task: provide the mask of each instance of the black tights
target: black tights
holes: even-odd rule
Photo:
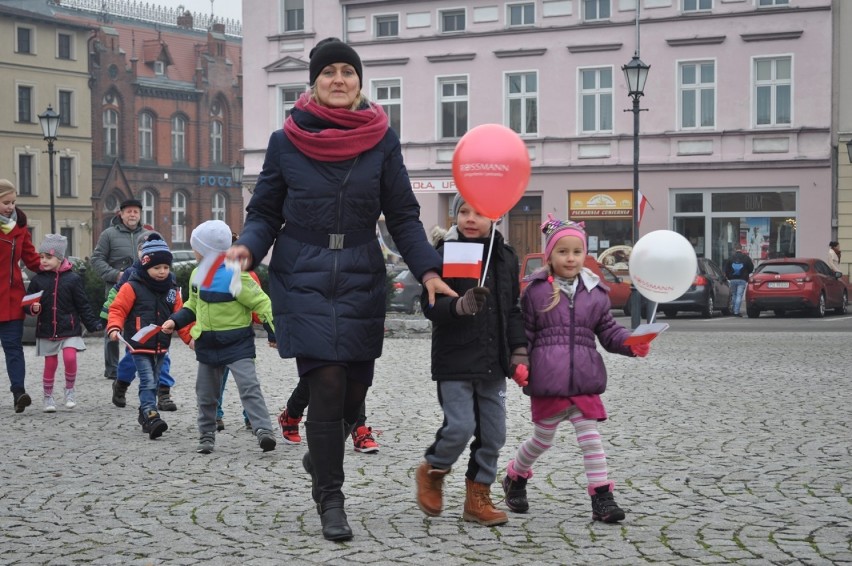
[[[357,421],[360,407],[364,401],[369,387],[365,384],[347,379],[347,369],[339,365],[326,365],[313,369],[304,376],[309,385],[310,397],[307,420],[311,422],[334,422],[342,419],[351,425]]]

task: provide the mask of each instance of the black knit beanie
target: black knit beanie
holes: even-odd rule
[[[310,51],[309,56],[310,60],[309,67],[309,73],[310,85],[314,85],[318,76],[325,67],[331,64],[338,63],[345,63],[350,65],[354,68],[359,80],[359,87],[363,85],[361,60],[357,53],[350,46],[336,38],[331,37],[321,41]]]

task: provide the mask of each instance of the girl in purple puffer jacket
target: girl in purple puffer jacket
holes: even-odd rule
[[[521,301],[528,343],[529,376],[522,366],[513,377],[530,397],[534,435],[519,446],[515,458],[508,463],[506,475],[502,483],[509,509],[523,514],[529,507],[526,494],[526,482],[533,476],[532,465],[552,444],[558,425],[567,420],[573,425],[582,452],[594,520],[612,523],[625,519],[624,511],[615,503],[613,496],[614,483],[609,480],[605,454],[596,423],[608,418],[600,396],[606,388],[607,374],[603,359],[596,347],[596,337],[607,351],[628,356],[646,356],[649,350],[648,344],[630,346],[623,344],[631,332],[611,318],[608,290],[594,273],[584,267],[587,240],[583,224],[558,220],[548,213],[548,220],[540,227],[546,238],[544,253],[546,266],[533,275]]]

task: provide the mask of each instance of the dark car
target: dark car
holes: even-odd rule
[[[763,261],[752,274],[748,283],[746,297],[746,311],[749,318],[759,317],[762,310],[773,310],[776,316],[784,316],[789,310],[809,310],[815,316],[824,317],[827,309],[833,308],[837,314],[846,314],[848,306],[848,287],[842,279],[842,273],[833,271],[824,260],[814,258],[781,258]]]
[[[422,310],[420,299],[422,290],[422,285],[409,270],[404,270],[394,277],[392,284],[393,289],[389,299],[388,310],[404,312],[414,314],[419,314]]]
[[[722,315],[727,316],[731,311],[731,300],[732,296],[729,281],[717,264],[708,258],[697,258],[697,272],[692,284],[686,292],[675,300],[665,303],[661,303],[658,308],[668,317],[675,317],[677,313],[683,311],[700,312],[703,317],[711,318],[718,309]]]

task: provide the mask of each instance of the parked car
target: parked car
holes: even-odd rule
[[[710,259],[701,257],[697,259],[697,272],[692,284],[686,292],[675,300],[665,303],[661,303],[658,308],[668,317],[675,317],[677,313],[683,311],[700,312],[703,317],[711,318],[718,309],[724,317],[731,313],[731,305],[732,295],[729,281],[717,264]]]
[[[752,274],[747,285],[746,302],[746,311],[749,318],[759,317],[762,310],[773,310],[776,316],[784,316],[788,311],[805,309],[811,311],[814,316],[824,317],[827,309],[832,308],[838,314],[846,314],[848,307],[848,288],[842,279],[842,273],[833,271],[823,260],[815,258],[780,258],[763,261]]]
[[[412,273],[410,270],[404,270],[394,277],[392,285],[393,289],[388,306],[388,310],[406,312],[412,314],[420,314],[422,310],[420,299],[421,299],[422,285]]]
[[[173,261],[172,268],[175,269],[188,266],[195,267],[197,263],[193,250],[172,250]]]
[[[583,265],[599,276],[608,288],[612,309],[622,309],[626,315],[630,316],[630,302],[631,286],[607,267],[598,262],[594,257],[587,255]],[[528,284],[525,278],[543,266],[543,253],[532,253],[525,256],[520,271],[521,283],[520,281],[522,293]]]

